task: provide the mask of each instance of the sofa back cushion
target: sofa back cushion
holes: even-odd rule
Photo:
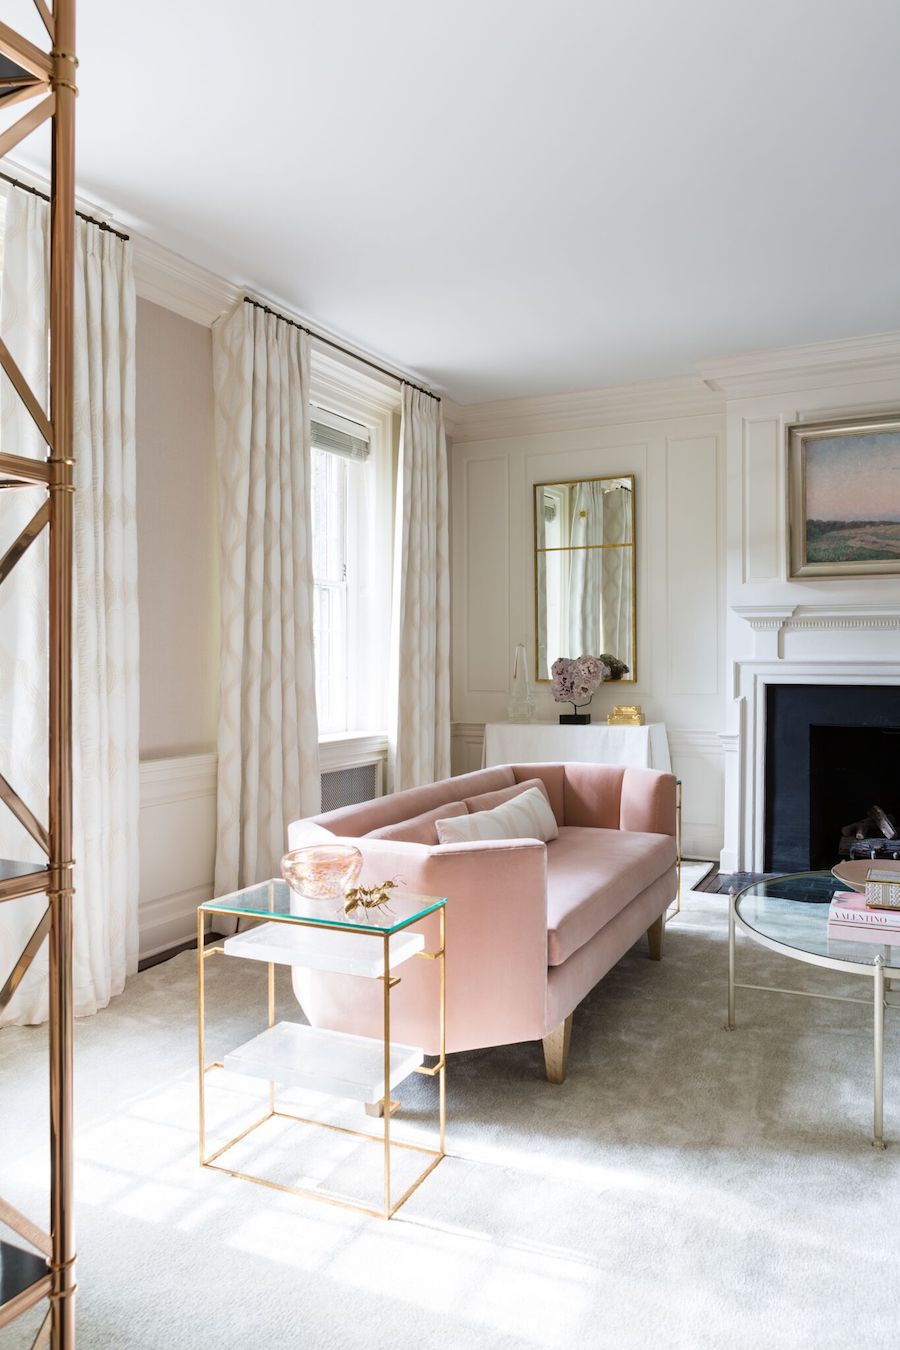
[[[566,825],[610,829],[618,829],[620,824],[622,785],[625,772],[625,766],[569,763],[565,766],[564,815]]]
[[[459,802],[468,796],[512,785],[516,781],[509,766],[499,766],[444,780],[429,785],[397,792],[374,800],[337,809],[314,817],[315,821],[339,836],[359,837],[373,830],[413,818],[443,804]]]
[[[508,787],[466,798],[464,803],[469,814],[492,809],[506,801],[511,800],[531,788],[537,788],[547,799],[549,805],[549,798],[542,780],[535,777]]]
[[[439,842],[435,824],[438,819],[449,819],[467,815],[467,806],[461,802],[453,802],[429,810],[407,820],[401,821],[369,831],[365,838],[383,839],[431,845],[435,845]]]
[[[546,842],[556,838],[559,831],[545,792],[541,787],[532,787],[490,809],[480,810],[458,818],[441,819],[436,822],[436,830],[440,844],[464,843],[476,840],[501,839],[537,839]]]
[[[516,784],[540,778],[544,786],[558,825],[565,825],[565,775],[566,765],[562,763],[534,763],[522,765],[510,765]]]

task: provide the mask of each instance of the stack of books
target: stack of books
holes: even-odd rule
[[[835,893],[830,904],[827,929],[829,937],[888,945],[900,945],[900,908],[885,909],[869,908],[865,895],[854,891],[842,891]]]

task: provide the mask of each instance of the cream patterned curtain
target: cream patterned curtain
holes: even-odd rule
[[[290,821],[318,812],[320,799],[313,635],[313,587],[311,533],[311,457],[309,427],[309,343],[307,333],[249,303],[241,303],[213,327],[215,428],[219,492],[221,599],[220,706],[218,744],[218,812],[215,893],[222,896],[244,885],[278,875]]]
[[[595,655],[610,653],[631,664],[630,591],[630,549],[601,545],[617,545],[627,538],[631,494],[623,487],[607,488],[599,481],[586,481],[578,484],[574,494],[570,529],[571,543],[577,549],[569,554],[570,562],[568,621],[568,655],[576,657],[584,653]]]
[[[578,484],[574,493],[570,529],[570,543],[574,551],[569,554],[568,654],[573,657],[585,654],[599,655],[602,649],[601,636],[603,625],[603,575],[605,550],[599,547],[605,542],[604,523],[604,494],[602,482],[586,481]]]
[[[139,656],[135,500],[135,305],[131,245],[79,219],[76,230],[74,448],[75,457],[73,714],[75,899],[74,904],[74,987],[76,1015],[92,1014],[122,990],[127,975],[136,969],[138,948]],[[42,535],[0,589],[0,769],[37,815],[47,820],[47,723],[46,538]],[[0,329],[15,359],[46,406],[49,221],[48,204],[30,194],[11,189],[6,196]],[[0,440],[18,452],[42,458],[46,449],[6,379],[0,382]],[[0,984],[36,922],[43,902],[37,898],[0,907]],[[5,1012],[4,1023],[35,1023],[47,1017],[46,952],[39,956]],[[0,554],[40,503],[28,490],[7,494],[0,517]],[[0,856],[36,862],[42,857],[29,837],[0,809]]]
[[[441,780],[450,774],[450,613],[447,454],[440,401],[403,384],[395,540],[389,724],[390,767],[393,791]]]
[[[630,567],[632,555],[630,548],[615,547],[603,550],[602,589],[602,634],[601,651],[613,654],[630,666],[634,663],[631,648],[631,608]],[[604,492],[604,538],[609,541],[618,542],[628,538],[631,492],[622,486]]]

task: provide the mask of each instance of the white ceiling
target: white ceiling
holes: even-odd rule
[[[461,402],[582,389],[689,372],[698,360],[749,349],[879,332],[900,327],[900,129],[896,67],[900,41],[900,4],[892,0],[480,0],[155,0],[152,5],[80,0],[79,188],[133,227],[235,281],[251,283],[366,348],[420,374]]]

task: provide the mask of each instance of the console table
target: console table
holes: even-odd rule
[[[641,726],[611,726],[602,723],[574,726],[548,722],[530,723],[496,722],[485,725],[483,766],[487,767],[499,764],[556,762],[612,763],[672,772],[665,723],[652,723]]]

